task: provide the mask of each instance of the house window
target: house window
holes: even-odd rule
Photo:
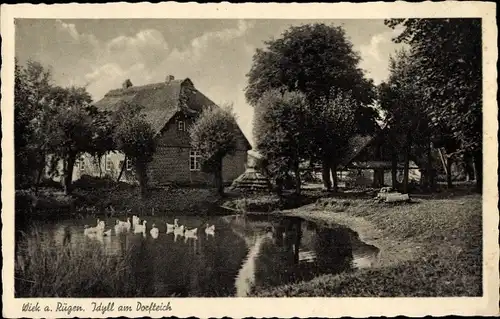
[[[111,158],[107,155],[105,155],[105,170],[107,171],[111,171],[112,166],[112,162]]]
[[[200,165],[201,156],[199,152],[197,151],[191,151],[190,154],[190,170],[193,171],[200,171],[201,169],[201,163]]]
[[[185,123],[184,121],[178,121],[177,123],[177,127],[178,131],[184,131],[186,130]]]
[[[79,161],[80,171],[84,171],[85,169],[85,165],[84,158],[82,157],[80,157]]]
[[[132,162],[131,160],[127,158],[126,161],[126,169],[127,171],[131,171],[132,169]]]

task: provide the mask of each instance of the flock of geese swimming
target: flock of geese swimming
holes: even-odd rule
[[[143,219],[142,224],[140,218],[135,215],[132,217],[132,221],[129,217],[125,222],[117,219],[114,228],[115,235],[131,232],[135,234],[141,234],[146,238],[146,227],[147,221]],[[198,235],[198,227],[189,229],[183,225],[178,225],[178,219],[175,219],[173,224],[166,223],[166,234],[174,233],[175,239],[179,236],[184,237],[186,242],[190,238],[197,239]],[[84,227],[84,235],[91,237],[110,237],[112,233],[112,228],[106,229],[106,225],[104,221],[97,219],[97,224],[93,228],[86,224]],[[215,236],[215,225],[210,225],[207,223],[204,229],[206,236]],[[154,222],[149,232],[152,238],[155,239],[159,237],[159,230]]]

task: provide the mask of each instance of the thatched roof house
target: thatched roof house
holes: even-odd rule
[[[210,182],[213,177],[201,172],[200,154],[191,147],[189,132],[189,128],[203,109],[217,105],[198,90],[190,79],[176,79],[169,74],[164,82],[134,87],[131,81],[127,80],[123,83],[122,88],[109,91],[103,98],[95,103],[97,109],[113,112],[117,111],[124,104],[141,106],[142,113],[157,135],[157,150],[149,167],[149,179],[152,184],[160,185],[173,183],[184,184],[189,184]],[[225,182],[230,182],[244,172],[247,158],[247,151],[252,147],[238,126],[237,133],[237,150],[233,156],[227,156],[223,162],[223,177]],[[117,177],[123,164],[127,166],[127,171],[131,171],[133,166],[125,163],[123,154],[109,153],[104,160],[104,174]],[[90,175],[98,174],[99,170],[89,162],[83,173]],[[133,174],[125,174],[125,180],[134,179]]]

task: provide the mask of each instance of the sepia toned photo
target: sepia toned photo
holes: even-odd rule
[[[2,37],[13,40],[2,48],[2,166],[2,176],[4,283],[4,317],[207,316],[290,316],[498,314],[498,239],[497,177],[496,26],[491,4],[451,2],[426,13],[424,4],[393,4],[400,14],[390,15],[391,3],[381,4],[379,13],[370,15],[370,4],[353,6],[330,16],[315,9],[301,17],[301,10],[282,3],[283,16],[259,16],[261,5],[222,5],[172,4],[161,7],[123,4],[123,14],[91,5],[30,6],[2,6]],[[185,16],[186,8],[193,8],[192,16]]]

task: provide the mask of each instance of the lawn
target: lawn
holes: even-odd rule
[[[465,195],[441,199],[417,199],[414,203],[408,204],[391,205],[364,199],[349,199],[323,198],[313,204],[280,213],[298,216],[324,223],[338,223],[343,224],[357,231],[363,241],[381,248],[380,262],[373,268],[337,275],[325,275],[317,277],[310,281],[276,287],[269,290],[255,291],[254,295],[263,297],[276,296],[438,296],[482,296],[482,212],[480,195]]]

